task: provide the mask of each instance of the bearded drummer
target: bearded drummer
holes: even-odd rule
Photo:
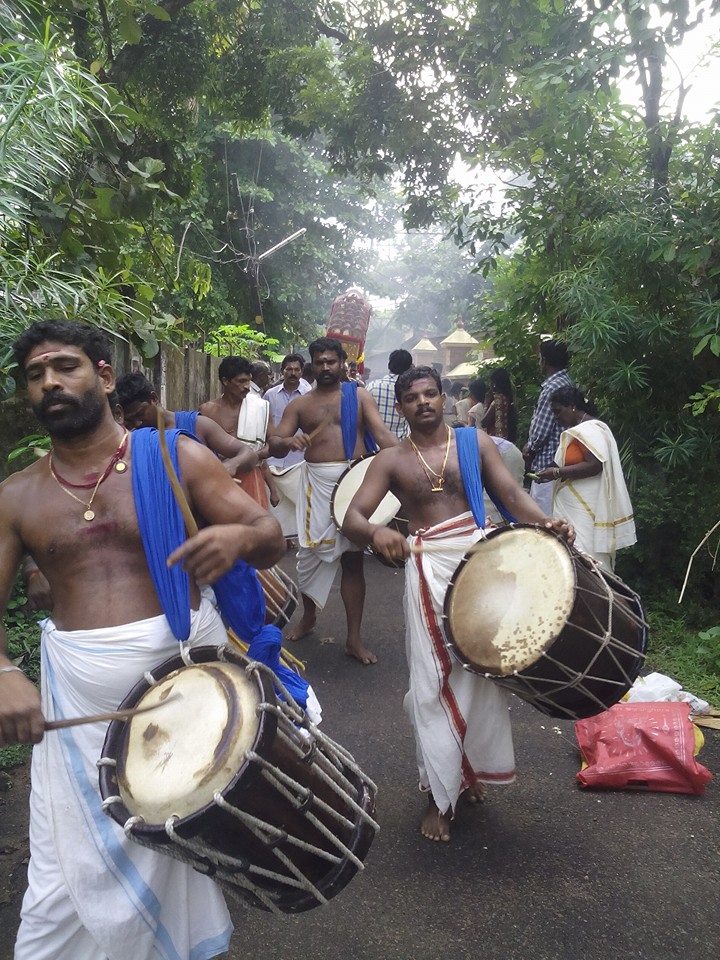
[[[410,681],[404,704],[415,733],[420,789],[428,794],[428,808],[421,822],[421,834],[430,840],[447,842],[459,795],[465,791],[472,802],[483,798],[486,784],[508,784],[515,779],[514,755],[507,694],[490,681],[462,669],[448,652],[442,621],[444,599],[450,580],[465,551],[481,537],[483,486],[505,514],[521,522],[544,525],[572,543],[573,531],[564,521],[548,519],[507,470],[490,436],[469,426],[455,432],[444,423],[443,412],[446,399],[436,370],[417,366],[400,375],[395,386],[396,410],[407,419],[411,433],[399,446],[380,452],[373,460],[363,484],[350,503],[343,526],[343,533],[360,547],[368,544],[391,561],[411,557],[405,568],[406,647],[409,660]],[[402,514],[409,520],[410,536],[406,539],[398,531],[372,524],[368,520],[389,490],[402,502]]]
[[[241,558],[254,567],[268,568],[283,556],[284,544],[279,525],[242,491],[208,448],[187,436],[170,435],[189,504],[202,529],[171,554],[152,558],[153,540],[146,538],[134,477],[146,477],[153,497],[164,482],[151,472],[159,465],[142,455],[143,443],[157,437],[156,431],[140,431],[132,437],[113,417],[107,398],[115,385],[108,340],[99,331],[71,322],[40,322],[30,327],[14,345],[15,360],[26,379],[31,407],[54,441],[51,454],[12,476],[0,487],[0,594],[4,610],[22,554],[29,553],[48,580],[54,599],[53,617],[43,622],[41,693],[8,658],[4,633],[0,633],[0,744],[33,743],[29,872],[14,960],[154,960],[159,956],[199,960],[225,953],[233,929],[222,895],[214,882],[185,865],[133,843],[102,812],[95,763],[101,753],[106,724],[91,724],[44,735],[44,721],[114,710],[144,673],[179,651],[171,629],[150,566],[176,569],[180,563],[189,575],[189,603],[179,613],[187,618],[190,644],[224,644],[227,635],[219,614],[196,585],[216,582]]]
[[[272,427],[268,440],[271,456],[283,458],[292,450],[305,450],[296,509],[298,536],[297,572],[304,608],[301,622],[287,636],[287,640],[299,640],[314,629],[318,610],[324,607],[337,572],[338,564],[342,567],[341,592],[347,620],[346,653],[365,665],[377,663],[377,657],[361,642],[360,631],[365,593],[363,554],[339,532],[332,518],[331,501],[336,483],[351,461],[374,448],[373,440],[382,448],[395,446],[399,440],[385,425],[371,396],[353,381],[341,382],[344,352],[338,339],[322,337],[308,345],[316,381],[315,389],[288,403],[278,426]]]

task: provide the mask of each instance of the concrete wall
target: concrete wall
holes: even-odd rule
[[[115,339],[113,343],[113,366],[118,377],[128,372],[141,371],[153,382],[160,395],[162,404],[173,410],[195,410],[204,402],[219,395],[220,387],[218,376],[219,359],[189,348],[184,351],[170,344],[163,344],[157,357],[148,364],[126,341]],[[19,390],[13,397],[0,403],[0,481],[10,473],[27,465],[25,459],[8,465],[6,456],[22,439],[30,434],[43,432],[29,407],[25,390]]]

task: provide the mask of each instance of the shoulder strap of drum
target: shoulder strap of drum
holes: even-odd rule
[[[477,434],[477,430],[473,427],[456,428],[456,441],[460,473],[466,497],[476,523],[479,528],[484,528],[486,519],[483,492],[481,459]],[[488,495],[506,521],[510,523],[516,522],[514,518],[502,503],[488,490]]]

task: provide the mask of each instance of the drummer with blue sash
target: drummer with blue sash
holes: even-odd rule
[[[372,462],[363,484],[349,504],[342,532],[360,547],[370,544],[390,561],[410,558],[405,567],[406,647],[411,678],[404,703],[415,734],[420,789],[428,795],[428,806],[421,823],[421,834],[428,839],[447,842],[458,799],[464,791],[472,802],[483,798],[486,784],[507,784],[516,778],[507,693],[484,678],[466,671],[449,653],[443,625],[443,604],[450,580],[465,552],[482,536],[486,525],[483,485],[505,519],[546,526],[572,542],[574,532],[565,522],[548,518],[507,470],[490,436],[471,427],[452,430],[442,419],[445,398],[437,371],[428,367],[416,367],[402,374],[396,382],[396,408],[409,422],[410,436],[393,449],[381,451]],[[401,514],[409,520],[410,536],[406,539],[399,531],[371,524],[368,519],[389,491],[401,501]]]
[[[341,381],[344,353],[339,340],[323,337],[310,343],[309,350],[316,380],[316,389],[288,403],[279,424],[271,429],[268,440],[271,457],[283,457],[293,450],[305,450],[296,509],[299,548],[297,566],[298,581],[303,597],[304,611],[300,622],[285,639],[297,640],[313,631],[318,611],[324,608],[339,565],[342,569],[341,592],[347,620],[346,652],[365,666],[377,662],[377,657],[361,641],[360,630],[365,594],[362,552],[342,535],[331,517],[331,498],[337,482],[351,461],[372,450],[398,445],[398,438],[387,429],[371,396],[354,381]]]

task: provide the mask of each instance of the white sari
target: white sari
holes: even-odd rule
[[[596,476],[570,481],[555,481],[553,495],[553,516],[567,520],[575,527],[577,548],[593,557],[612,570],[616,551],[637,542],[632,504],[626,486],[616,442],[609,427],[599,419],[583,421],[578,426],[567,429],[562,433],[555,461],[560,467],[564,466],[567,448],[573,440],[578,441],[592,453],[602,465],[602,472]]]

